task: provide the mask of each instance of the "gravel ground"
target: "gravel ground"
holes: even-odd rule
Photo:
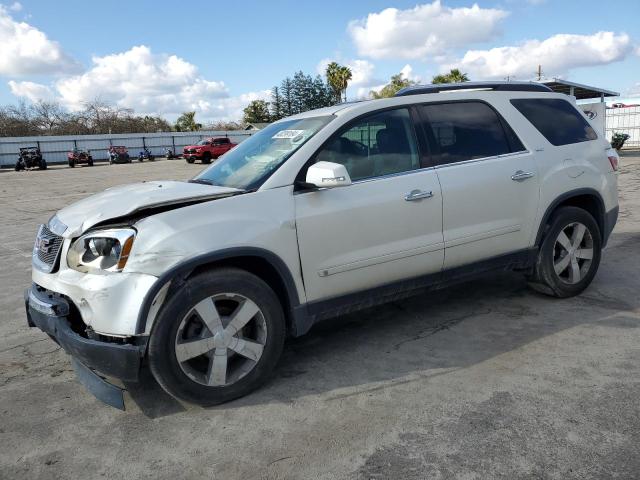
[[[503,274],[443,291],[344,316],[314,328],[309,335],[289,342],[274,380],[260,391],[232,403],[206,410],[173,402],[149,381],[130,392],[125,413],[105,406],[90,395],[76,380],[68,357],[42,332],[26,327],[22,291],[30,282],[30,253],[37,225],[70,202],[113,185],[141,180],[191,177],[203,167],[181,161],[75,168],[54,167],[45,172],[0,171],[0,226],[2,238],[0,285],[0,478],[96,478],[335,479],[545,478],[572,479],[639,478],[640,460],[640,157],[622,157],[620,218],[593,284],[581,297],[557,301],[529,291],[520,275]]]

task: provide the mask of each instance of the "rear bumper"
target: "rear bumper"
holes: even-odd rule
[[[603,248],[607,243],[609,238],[617,222],[619,211],[619,207],[617,206],[605,213],[604,220],[603,243]]]
[[[97,372],[105,376],[114,377],[126,382],[138,382],[139,372],[146,347],[146,339],[142,339],[140,344],[124,343],[115,343],[88,338],[83,336],[72,327],[73,306],[63,297],[35,285],[25,291],[25,307],[29,326],[38,328],[49,335],[71,356],[76,372],[81,383],[99,399],[114,407],[124,409],[122,389],[104,380]]]

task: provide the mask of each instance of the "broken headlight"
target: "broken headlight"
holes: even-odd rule
[[[122,271],[126,264],[135,238],[136,231],[129,228],[101,230],[86,234],[78,238],[71,246],[67,254],[67,263],[70,268],[85,273],[117,272]]]

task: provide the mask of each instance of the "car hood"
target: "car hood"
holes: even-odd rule
[[[76,236],[97,224],[135,214],[143,214],[147,211],[151,212],[155,209],[163,209],[167,207],[179,207],[184,204],[206,201],[229,196],[242,191],[238,189],[185,182],[173,181],[152,181],[114,187],[90,196],[62,209],[56,214],[57,220],[66,226],[63,236],[68,237]]]
[[[183,148],[185,149],[189,149],[202,148],[205,146],[201,145],[188,145]]]

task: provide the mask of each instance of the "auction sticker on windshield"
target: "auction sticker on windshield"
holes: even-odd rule
[[[275,139],[294,139],[300,136],[305,133],[305,130],[300,130],[291,129],[287,130],[282,130],[275,134],[272,138]]]

